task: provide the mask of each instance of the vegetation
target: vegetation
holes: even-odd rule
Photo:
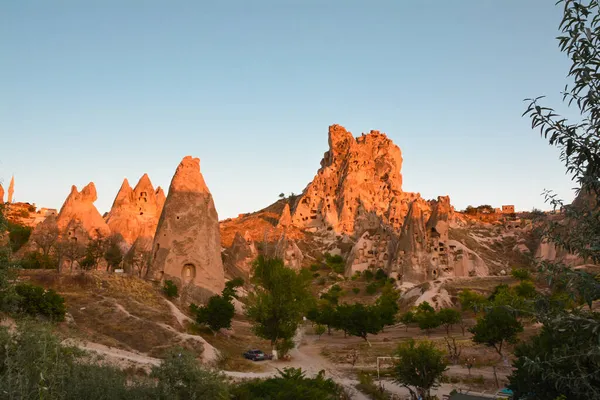
[[[396,354],[398,360],[394,368],[394,380],[399,384],[405,387],[409,390],[412,399],[416,399],[421,398],[425,400],[433,399],[429,390],[438,386],[443,373],[446,369],[447,365],[444,359],[444,353],[436,348],[433,343],[428,341],[417,344],[412,340],[402,344],[398,348]]]
[[[247,316],[252,320],[254,332],[259,336],[270,341],[273,348],[281,341],[289,340],[293,338],[299,325],[311,302],[311,295],[309,289],[309,277],[302,271],[298,273],[292,269],[286,267],[281,259],[259,256],[254,264],[252,273],[255,290],[248,295],[245,310]]]
[[[239,278],[227,282],[220,296],[216,295],[209,298],[208,302],[205,306],[199,307],[193,303],[189,306],[191,311],[196,317],[196,322],[200,324],[206,324],[213,332],[215,336],[220,329],[231,329],[231,322],[235,313],[235,309],[232,302],[233,298],[237,298],[235,288],[243,285],[243,279]]]
[[[178,292],[178,288],[176,284],[171,280],[165,280],[162,290],[162,291],[165,295],[166,296],[171,299],[176,298],[179,296]]]
[[[503,356],[502,352],[504,343],[515,343],[517,339],[517,335],[523,331],[523,327],[513,312],[504,307],[493,307],[485,313],[483,317],[478,318],[477,323],[470,331],[473,335],[473,342],[480,343],[494,348],[502,358]]]
[[[18,297],[18,310],[21,312],[31,316],[43,316],[55,321],[60,321],[64,320],[66,309],[64,302],[64,298],[51,289],[46,290],[42,287],[24,283],[15,286],[15,292]]]
[[[32,232],[32,228],[18,224],[12,223],[7,223],[7,226],[9,234],[9,241],[11,249],[13,253],[18,251],[21,247],[27,243]]]
[[[442,308],[437,314],[439,321],[441,325],[445,326],[446,332],[448,336],[453,325],[460,323],[462,319],[461,313],[457,310],[449,308]]]
[[[327,267],[329,268],[333,271],[339,274],[343,274],[345,271],[345,262],[342,256],[338,255],[332,255],[326,252],[324,256]]]
[[[254,380],[242,383],[232,389],[232,399],[237,400],[251,400],[258,399],[281,400],[293,399],[304,400],[322,399],[325,400],[338,400],[347,398],[342,388],[330,379],[324,378],[324,371],[320,371],[318,375],[314,378],[307,378],[301,369],[289,368],[285,368],[283,371],[279,370],[279,376],[264,380]]]

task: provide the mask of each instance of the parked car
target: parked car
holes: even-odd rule
[[[250,350],[246,351],[243,355],[245,358],[253,361],[257,361],[268,360],[272,359],[272,356],[264,353],[263,351],[256,349],[252,350]]]

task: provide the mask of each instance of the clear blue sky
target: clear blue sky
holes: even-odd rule
[[[558,106],[569,64],[555,42],[561,9],[548,0],[367,1],[331,0],[212,1],[72,0],[56,1],[0,0],[0,177],[6,186],[13,172],[16,180],[15,200],[33,202],[39,206],[60,207],[72,184],[80,187],[93,180],[99,192],[97,208],[107,212],[124,176],[133,184],[146,171],[155,185],[167,188],[179,160],[189,154],[200,158],[202,171],[212,192],[221,219],[262,208],[276,200],[279,193],[301,192],[316,172],[327,145],[327,127],[338,122],[356,135],[374,129],[386,132],[403,151],[404,190],[419,192],[427,198],[448,194],[458,210],[470,204],[515,204],[518,209],[546,208],[540,193],[547,187],[571,201],[573,183],[566,177],[556,149],[549,147],[521,116],[525,97],[548,95],[550,104]]]

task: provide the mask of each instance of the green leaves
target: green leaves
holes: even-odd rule
[[[401,385],[408,388],[425,399],[430,399],[430,389],[439,386],[439,381],[447,366],[443,352],[437,349],[432,342],[427,341],[417,344],[412,340],[400,345],[396,352],[398,360],[394,368],[394,380]]]
[[[503,357],[502,350],[505,342],[515,343],[517,339],[517,335],[523,331],[523,327],[513,312],[502,306],[497,306],[486,311],[483,317],[478,318],[477,323],[474,327],[469,330],[473,335],[473,341],[482,344],[492,347]]]

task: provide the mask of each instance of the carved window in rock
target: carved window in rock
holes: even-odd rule
[[[191,283],[194,279],[196,275],[196,269],[194,265],[192,264],[185,264],[182,270],[182,281],[184,285]]]

